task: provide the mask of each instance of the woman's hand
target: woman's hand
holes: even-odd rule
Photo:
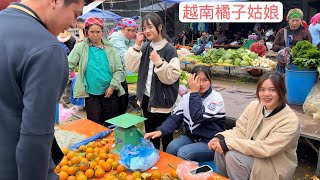
[[[161,58],[159,54],[154,50],[150,53],[149,59],[150,57],[150,59],[153,63],[158,61],[162,59]]]
[[[189,78],[189,85],[191,92],[199,92],[200,88],[200,79],[197,75],[196,77],[196,74],[192,74]]]
[[[216,136],[215,138],[211,139],[208,144],[208,148],[211,149],[220,154],[224,153],[222,149],[218,138]]]
[[[105,96],[103,97],[108,98],[113,94],[113,89],[110,87],[106,89],[108,90],[105,91]]]
[[[144,33],[143,32],[139,32],[138,34],[137,32],[136,39],[136,44],[140,46],[141,46],[142,42],[144,39]]]
[[[154,139],[161,136],[162,134],[162,132],[160,131],[153,131],[155,132],[146,133],[144,136],[145,139],[151,139],[149,138]]]

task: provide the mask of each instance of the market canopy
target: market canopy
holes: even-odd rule
[[[176,4],[177,3],[171,2],[159,2],[154,4],[141,8],[141,10],[140,8],[141,12],[156,12],[163,11],[167,9],[172,7],[172,6]]]
[[[113,20],[118,21],[123,18],[123,17],[109,11],[103,10],[96,8],[95,8],[90,11],[80,16],[80,18],[86,19],[90,17],[96,17],[106,20]]]

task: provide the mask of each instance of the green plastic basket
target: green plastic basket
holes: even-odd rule
[[[126,76],[126,80],[128,84],[132,84],[137,82],[138,78],[138,74],[136,73],[129,75]]]

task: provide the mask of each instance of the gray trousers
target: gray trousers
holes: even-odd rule
[[[233,150],[231,150],[224,154],[215,153],[215,157],[214,159],[217,173],[232,180],[247,180],[249,179],[253,164],[254,161],[254,157],[245,155],[237,151]]]

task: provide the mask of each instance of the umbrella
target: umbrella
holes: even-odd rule
[[[95,8],[90,11],[80,16],[80,18],[85,19],[89,18],[90,17],[96,17],[106,20],[115,20],[117,21],[123,18],[123,17],[120,16],[116,14],[109,11],[102,10],[97,8]]]

